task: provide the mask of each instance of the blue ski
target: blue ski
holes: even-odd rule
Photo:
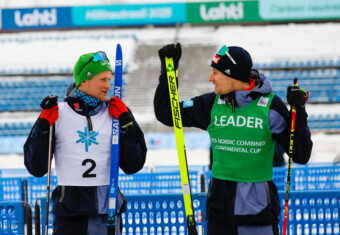
[[[108,230],[108,235],[115,235],[118,228],[117,224],[117,215],[118,193],[118,187],[119,165],[119,156],[120,134],[120,126],[119,121],[113,118],[112,125],[112,130],[111,153],[111,158],[110,181],[109,203],[108,216],[108,224],[107,222]],[[122,52],[120,44],[117,44],[116,52],[115,69],[114,91],[114,95],[122,100],[122,71],[123,65]]]

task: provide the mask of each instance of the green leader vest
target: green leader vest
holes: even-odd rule
[[[212,146],[213,154],[212,177],[225,180],[240,182],[260,182],[272,180],[273,170],[273,158],[275,142],[273,141],[268,119],[269,108],[274,95],[270,94],[261,96],[246,106],[242,107],[236,107],[233,114],[232,107],[228,103],[221,99],[219,95],[216,98],[211,113],[211,122],[208,128]]]

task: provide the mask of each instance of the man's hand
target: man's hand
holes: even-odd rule
[[[126,128],[131,125],[133,124],[133,119],[125,104],[124,104],[122,100],[115,96],[113,96],[109,101],[109,111],[110,115],[115,117],[120,122],[121,128]]]
[[[287,94],[286,96],[288,104],[295,107],[297,110],[302,109],[305,107],[305,103],[307,102],[309,95],[308,91],[306,91],[302,89],[297,86],[289,86],[287,89]]]
[[[59,116],[59,109],[57,100],[58,98],[57,96],[51,95],[52,96],[45,97],[41,103],[41,108],[42,106],[43,110],[40,115],[37,121],[37,125],[44,131],[46,131],[50,128],[49,127],[53,125],[58,118]]]
[[[173,58],[175,68],[178,68],[178,64],[181,57],[182,52],[180,43],[175,44],[169,44],[161,48],[158,52],[161,63],[165,64],[165,57],[172,58]]]

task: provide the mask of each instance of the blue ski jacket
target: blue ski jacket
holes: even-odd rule
[[[252,183],[236,182],[211,178],[207,201],[207,219],[215,223],[232,226],[277,224],[280,210],[280,206],[277,189],[273,181]],[[184,101],[180,102],[180,110],[184,127],[195,127],[206,131],[211,122],[211,112],[217,95],[213,92],[194,97],[188,102]],[[291,114],[281,98],[275,95],[271,103],[268,118],[271,132],[273,140],[279,143],[285,150],[288,154],[289,147]],[[307,114],[305,109],[298,111],[296,117],[296,124],[293,154],[293,162],[300,164],[306,164],[309,160],[311,154],[312,148],[311,134],[307,124]],[[155,93],[154,102],[154,107],[156,118],[165,125],[169,126],[173,126],[167,79],[164,65],[162,65],[161,73],[159,79],[159,83]],[[251,103],[259,96],[272,93],[272,89],[268,79],[261,73],[253,69],[252,74],[258,78],[263,83],[261,87],[255,90],[247,91],[239,91],[230,93],[220,97],[236,107],[244,107]]]
[[[108,204],[109,186],[91,186],[87,187],[79,186],[58,186],[55,189],[52,194],[53,207],[52,212],[57,216],[67,217],[76,216],[95,216],[99,214],[107,214],[108,208]],[[143,168],[145,162],[147,150],[143,132],[134,118],[133,124],[126,131],[121,130],[120,137],[120,148],[119,167],[127,174],[132,174],[137,172]],[[24,145],[24,164],[31,175],[38,177],[42,177],[47,173],[49,140],[49,131],[43,131],[36,123],[33,127]],[[103,102],[95,108],[90,111],[83,101],[71,95],[64,97],[64,101],[76,112],[86,118],[96,115],[100,110],[108,108],[108,103]],[[117,212],[122,214],[126,209],[126,200],[120,192],[118,200],[118,207]],[[79,103],[82,109],[75,110],[73,103]],[[55,136],[52,137],[52,151],[54,152],[55,141]],[[72,95],[72,92],[67,93]]]

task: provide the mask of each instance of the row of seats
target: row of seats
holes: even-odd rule
[[[10,68],[6,68],[2,67],[0,70],[0,75],[4,76],[9,75],[36,75],[55,74],[64,74],[68,75],[73,73],[73,67],[72,69],[69,65],[68,67],[64,67],[52,68],[48,67],[38,68],[25,67],[21,68],[14,68],[16,67]]]
[[[74,81],[73,77],[62,77],[59,79],[51,79],[49,78],[45,79],[43,78],[39,79],[35,79],[15,80],[11,80],[1,81],[0,79],[0,89],[24,88],[45,88],[60,87],[64,87],[69,85]]]
[[[40,109],[39,106],[40,101],[46,96],[50,94],[57,94],[60,98],[64,96],[67,88],[73,81],[73,77],[68,76],[64,77],[50,77],[26,79],[19,80],[15,79],[12,80],[8,79],[0,81],[0,110],[5,111],[36,111]],[[292,84],[293,77],[300,77],[299,85],[310,92],[310,97],[309,102],[340,102],[340,96],[340,70],[332,69],[324,69],[322,70],[312,70],[299,72],[297,71],[273,71],[267,70],[266,72],[271,82],[273,88],[273,92],[281,97],[285,102],[286,91],[286,87]]]
[[[336,68],[340,67],[340,60],[336,59],[330,60],[321,60],[299,61],[283,61],[279,62],[261,63],[255,63],[253,68],[262,69],[303,69],[326,68],[324,67],[332,68]],[[73,67],[66,67],[54,68],[52,69],[48,67],[34,68],[25,67],[19,68],[18,67],[12,68],[6,68],[4,67],[0,69],[0,75],[4,75],[25,74],[46,74],[50,73],[59,74],[73,74]],[[126,71],[126,65],[123,71]]]
[[[298,61],[292,60],[273,62],[255,63],[254,64],[254,68],[269,69],[285,69],[289,68],[296,69],[309,68],[330,67],[340,67],[340,60],[336,59],[330,59],[326,60],[319,59],[321,60],[302,60]]]
[[[289,71],[274,71],[276,72],[265,71],[264,73],[269,79],[273,87],[285,85],[286,86],[291,85],[294,77],[297,77],[302,85],[306,86],[312,84],[322,85],[325,84],[336,85],[340,85],[339,79],[340,75],[340,70],[324,70],[324,72],[317,71],[313,72],[311,71],[307,72]],[[73,82],[73,77],[67,76],[61,77],[47,77],[37,78],[17,80],[13,79],[0,80],[0,90],[14,89],[11,91],[16,91],[15,89],[24,89],[30,90],[32,88],[39,88],[52,89],[52,90],[56,87],[66,87]],[[26,92],[29,93],[29,91]]]
[[[181,190],[173,192],[173,189],[181,189],[181,185],[178,172],[152,173],[140,173],[133,175],[120,175],[119,183],[128,200],[127,211],[123,216],[124,228],[124,234],[139,234],[146,230],[153,234],[152,229],[165,231],[164,235],[171,231],[176,230],[173,234],[185,234],[185,223],[183,198]],[[339,234],[340,176],[340,166],[317,166],[313,167],[305,166],[297,167],[293,166],[291,180],[291,188],[289,204],[289,213],[288,234]],[[0,226],[5,226],[6,231],[12,229],[20,229],[15,226],[7,226],[11,223],[18,225],[22,218],[25,208],[19,209],[22,204],[14,202],[24,200],[31,205],[33,214],[35,214],[34,204],[40,198],[41,212],[43,221],[46,202],[44,198],[46,194],[46,177],[41,178],[29,177],[19,178],[0,178],[0,201],[1,221]],[[205,213],[206,193],[196,194],[193,189],[193,204],[196,220],[200,226],[206,229]],[[278,187],[281,206],[284,209],[285,197],[285,189],[287,174],[287,168],[274,168],[274,181]],[[195,190],[200,178],[198,172],[190,172],[191,187]],[[51,185],[52,191],[57,184],[57,179],[53,175]],[[212,172],[203,172],[206,184]],[[281,231],[284,211],[282,208],[280,215],[280,221],[279,225]],[[53,216],[50,215],[49,223],[52,229]],[[11,209],[5,206],[13,202]],[[172,169],[158,169],[167,171]],[[205,170],[202,166],[199,170]],[[12,234],[22,234],[20,233],[8,233]],[[205,188],[202,192],[206,192]]]
[[[60,89],[43,90],[39,92],[27,93],[12,92],[6,96],[5,94],[0,95],[0,111],[41,111],[40,105],[41,101],[47,96],[53,94],[58,96],[61,103],[65,95],[67,88],[58,88]],[[330,86],[326,87],[318,86],[302,86],[305,90],[309,91],[309,103],[331,103],[340,102],[340,86]],[[285,103],[286,101],[287,87],[280,87],[274,88],[274,94],[278,95]],[[108,97],[113,96],[113,90],[109,90]],[[152,104],[145,104],[146,107],[152,106]],[[16,94],[22,94],[19,96]]]
[[[127,211],[122,214],[123,226],[123,235],[142,234],[170,234],[183,235],[188,234],[185,216],[185,207],[182,194],[161,195],[158,194],[154,195],[129,195],[126,197],[127,201]],[[290,193],[290,201],[288,209],[289,218],[287,222],[287,235],[305,234],[306,235],[334,235],[340,233],[339,217],[340,191],[309,191],[299,192],[295,191]],[[0,209],[1,213],[0,222],[0,233],[17,235],[22,234],[31,234],[35,226],[34,219],[26,215],[31,213],[33,206],[21,201],[13,202],[0,202]],[[197,231],[199,235],[207,234],[206,205],[207,194],[192,194],[193,205]],[[40,203],[40,228],[39,234],[45,234],[45,223],[46,198],[41,198]],[[281,234],[283,228],[283,224],[285,201],[285,192],[279,192],[279,197],[282,210],[279,216],[279,230]],[[53,214],[49,218],[48,234],[52,234],[53,228]]]
[[[17,75],[29,75],[27,76],[34,75],[42,75],[51,74],[68,75],[68,76],[73,74],[73,64],[72,66],[68,65],[66,65],[63,67],[50,67],[43,65],[44,67],[41,66],[33,67],[33,69],[31,65],[27,65],[27,67],[22,67],[20,68],[16,67],[4,66],[0,67],[0,74],[1,76],[5,76],[12,75],[10,76]],[[123,72],[127,72],[129,67],[129,64],[125,64],[123,70]]]
[[[127,195],[150,194],[166,194],[181,193],[182,189],[181,178],[179,168],[175,171],[167,172],[155,172],[153,173],[143,172],[131,175],[127,175],[123,173],[119,173],[119,186],[122,192]],[[290,189],[294,191],[315,190],[340,190],[340,165],[324,166],[298,166],[294,165],[291,171]],[[33,203],[39,198],[46,196],[46,188],[47,178],[46,176],[38,178],[30,176],[24,177],[4,177],[0,178],[0,201],[23,200]],[[207,192],[209,182],[211,178],[211,171],[199,172],[201,171],[190,170],[189,174],[191,189],[193,193]],[[286,187],[287,171],[287,167],[274,167],[273,174],[273,179],[279,191],[284,191]],[[51,189],[57,187],[57,176],[51,175]]]
[[[263,73],[272,79],[287,79],[291,77],[296,77],[306,79],[312,79],[320,77],[335,77],[339,76],[340,72],[340,70],[338,69],[332,69],[326,68],[328,69],[324,69],[296,70],[261,70],[259,71]]]
[[[41,110],[40,105],[41,101],[47,96],[53,94],[58,96],[60,101],[62,101],[66,93],[68,87],[75,81],[70,77],[66,77],[62,79],[39,79],[41,80],[34,79],[30,80],[10,81],[9,80],[3,81],[0,80],[0,111],[37,111]],[[108,95],[109,97],[113,95],[113,89],[110,89]],[[114,84],[114,79],[111,79],[111,88]],[[123,79],[123,90],[125,85],[124,78]]]
[[[308,124],[311,131],[316,131],[339,132],[340,130],[340,114],[322,114],[314,115],[316,114],[311,114],[308,118]],[[28,135],[34,123],[35,122],[3,122],[5,123],[0,123],[0,137],[26,136]]]
[[[300,79],[306,85],[310,83],[317,84],[340,84],[339,80],[340,74],[340,69],[324,69],[322,70],[286,70],[272,71],[266,70],[262,71],[271,81],[272,85],[285,83],[290,84],[292,79],[296,77]],[[50,89],[51,88],[62,86],[63,87],[67,86],[73,82],[73,77],[68,76],[53,78],[47,76],[42,78],[27,79],[17,80],[6,80],[0,81],[0,89],[15,88],[35,88],[33,87],[43,88],[45,87]],[[44,73],[48,75],[48,72]]]
[[[104,39],[131,38],[136,39],[136,35],[134,34],[122,34],[118,35],[112,34],[104,34],[100,33],[95,35],[93,34],[78,34],[64,35],[60,35],[54,34],[56,35],[41,36],[37,36],[31,35],[24,37],[4,37],[0,39],[0,43],[16,42],[19,43],[26,43],[34,41],[34,42],[39,41],[57,41],[84,39],[90,39],[99,40]]]

